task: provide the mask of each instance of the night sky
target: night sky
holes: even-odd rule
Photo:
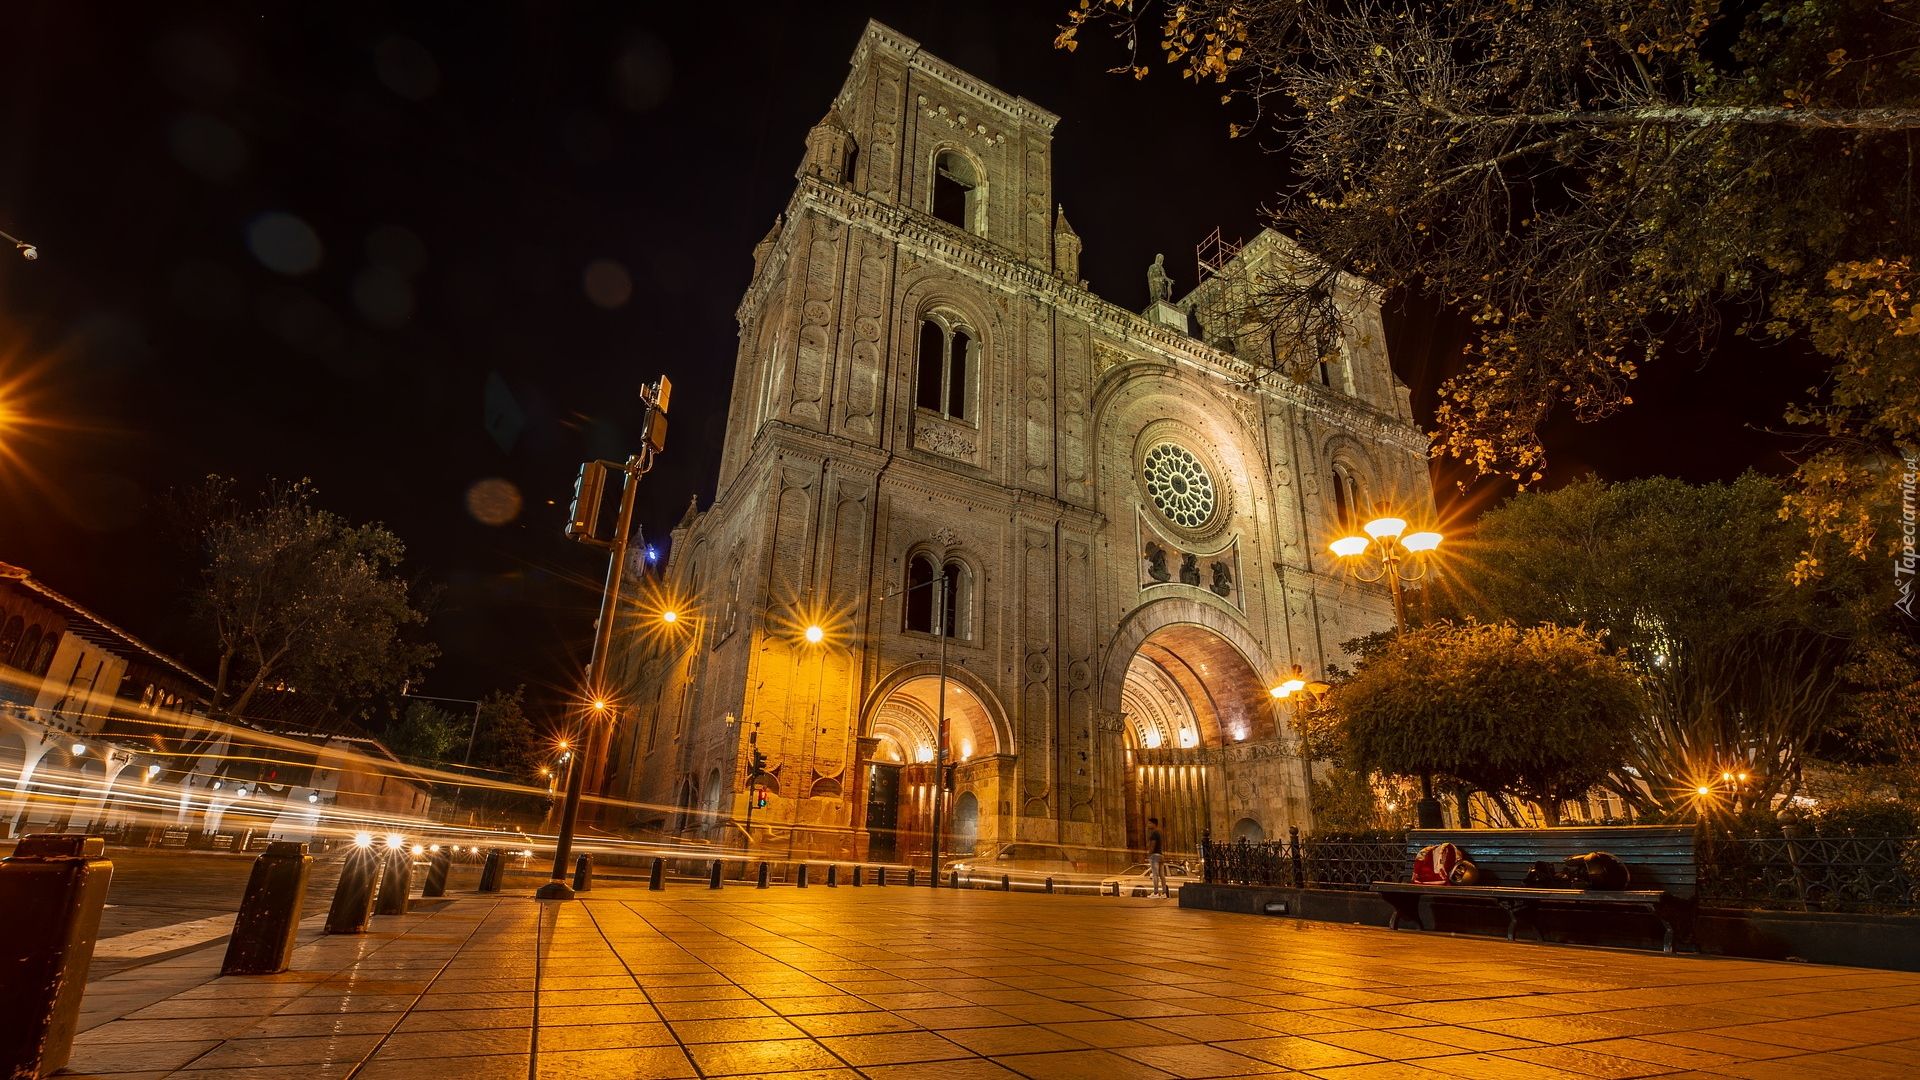
[[[442,589],[429,632],[445,653],[421,692],[466,698],[525,681],[535,692],[572,683],[584,659],[605,556],[560,535],[575,468],[586,457],[623,458],[638,436],[636,390],[663,372],[674,380],[672,442],[643,487],[640,517],[649,537],[664,538],[693,495],[712,501],[736,340],[733,312],[749,278],[751,249],[789,197],[807,129],[825,112],[869,15],[923,42],[931,52],[1063,116],[1055,140],[1055,194],[1085,242],[1083,272],[1099,295],[1135,310],[1146,304],[1145,266],[1164,251],[1180,292],[1193,285],[1193,246],[1213,228],[1245,238],[1287,177],[1285,156],[1228,136],[1217,94],[1161,72],[1142,82],[1104,72],[1120,58],[1093,39],[1072,55],[1050,49],[1056,13],[1048,3],[793,4],[477,3],[88,4],[15,0],[0,11],[0,228],[40,245],[36,263],[0,251],[0,370],[27,425],[6,436],[0,462],[0,555],[189,663],[210,666],[181,599],[192,569],[161,512],[165,493],[217,472],[256,488],[268,478],[312,478],[327,509],[389,525],[408,545],[406,572]],[[1700,481],[1783,467],[1790,440],[1760,432],[1811,379],[1785,350],[1738,349],[1652,368],[1625,414],[1598,425],[1552,425],[1553,479],[1667,473]],[[1459,348],[1458,328],[1413,306],[1390,322],[1390,348],[1423,416]],[[1485,483],[1463,496],[1448,475],[1438,489],[1444,506],[1477,508],[1505,490]]]

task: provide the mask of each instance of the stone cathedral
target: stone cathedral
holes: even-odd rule
[[[1274,342],[1210,329],[1205,315],[1254,276],[1302,257],[1288,239],[1268,231],[1212,264],[1193,294],[1175,299],[1157,260],[1144,315],[1094,296],[1079,277],[1080,242],[1056,201],[1050,166],[1055,114],[970,76],[883,25],[868,24],[843,87],[808,138],[789,207],[754,251],[754,277],[738,309],[739,345],[716,501],[673,531],[669,567],[634,595],[613,662],[625,688],[599,788],[642,834],[701,839],[773,855],[924,862],[930,839],[941,701],[948,719],[944,851],[1016,840],[1058,844],[1096,868],[1131,861],[1150,815],[1162,820],[1172,852],[1196,851],[1203,832],[1261,838],[1309,823],[1307,768],[1292,732],[1293,704],[1269,693],[1297,664],[1311,677],[1341,658],[1339,643],[1392,624],[1388,594],[1347,577],[1325,546],[1378,501],[1417,521],[1432,515],[1426,441],[1389,366],[1377,305],[1362,281],[1343,286],[1344,347],[1308,381],[1256,377]],[[654,616],[669,607],[687,614],[666,628]]]

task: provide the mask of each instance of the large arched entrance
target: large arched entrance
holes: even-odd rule
[[[1158,818],[1167,851],[1175,856],[1196,854],[1205,835],[1283,835],[1289,825],[1306,826],[1305,774],[1286,715],[1271,696],[1275,668],[1237,615],[1217,605],[1168,598],[1141,607],[1125,619],[1110,648],[1113,660],[1101,676],[1100,699],[1110,740],[1100,750],[1104,777],[1125,794],[1110,811],[1115,835],[1135,857],[1145,850],[1148,818]]]
[[[1171,855],[1197,855],[1202,837],[1224,816],[1229,748],[1251,743],[1273,744],[1278,737],[1272,700],[1264,681],[1237,648],[1214,631],[1193,623],[1177,623],[1155,631],[1138,646],[1127,668],[1120,695],[1125,749],[1126,838],[1129,849],[1144,851],[1149,819],[1158,817],[1166,848]]]
[[[876,862],[912,862],[930,857],[936,778],[934,764],[938,738],[942,680],[936,674],[909,674],[887,690],[871,714],[868,731],[863,825],[868,837],[868,858]],[[1011,760],[999,723],[980,690],[958,678],[949,677],[944,687],[949,772],[946,819],[941,822],[943,855],[971,850],[975,842],[999,835],[995,822],[980,808],[1000,805],[1002,780]],[[964,804],[972,809],[964,823],[953,810]]]

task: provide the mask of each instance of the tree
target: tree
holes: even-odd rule
[[[1628,753],[1639,780],[1620,776],[1611,786],[1633,805],[1678,807],[1702,784],[1729,772],[1749,776],[1745,802],[1764,805],[1772,795],[1791,792],[1807,752],[1831,723],[1862,599],[1857,574],[1796,586],[1787,578],[1803,537],[1779,514],[1781,487],[1765,477],[1749,474],[1730,484],[1693,485],[1665,477],[1611,484],[1587,479],[1556,491],[1522,493],[1480,517],[1474,541],[1459,560],[1452,603],[1482,618],[1586,628],[1634,663],[1646,679],[1648,715]]]
[[[495,691],[482,698],[478,738],[474,758],[475,764],[503,771],[522,778],[532,778],[550,753],[550,740],[542,739],[524,709],[524,685],[509,691]]]
[[[495,691],[482,698],[479,734],[474,755],[475,767],[485,770],[486,778],[505,784],[539,789],[531,792],[497,786],[475,785],[469,789],[467,804],[492,815],[515,815],[538,816],[546,811],[548,801],[539,769],[553,758],[552,740],[542,736],[524,710],[524,686],[510,691]]]
[[[1472,319],[1474,363],[1442,387],[1437,450],[1523,481],[1538,479],[1545,458],[1536,430],[1555,408],[1593,419],[1625,405],[1636,370],[1674,341],[1706,342],[1729,312],[1747,329],[1804,335],[1833,362],[1825,394],[1797,411],[1837,441],[1806,463],[1796,511],[1818,533],[1850,526],[1856,552],[1872,545],[1876,519],[1843,503],[1868,475],[1920,441],[1920,324],[1915,301],[1912,139],[1920,124],[1920,22],[1907,5],[1866,0],[1683,0],[1671,5],[1612,0],[1461,0],[1424,4],[1372,0],[1081,0],[1055,42],[1071,50],[1092,26],[1111,26],[1130,54],[1122,70],[1144,77],[1152,44],[1188,79],[1213,84],[1250,114],[1234,130],[1279,133],[1300,181],[1270,215],[1310,253],[1294,271],[1260,283],[1245,318],[1294,345],[1264,359],[1298,378],[1337,345],[1342,274],[1424,294]]]
[[[382,736],[382,742],[397,756],[411,764],[427,767],[439,767],[458,757],[468,737],[468,725],[464,718],[422,701],[411,701],[399,721],[389,726]]]
[[[1574,628],[1442,622],[1404,632],[1360,662],[1351,678],[1331,690],[1330,709],[1338,718],[1343,760],[1352,768],[1395,776],[1445,774],[1483,791],[1513,794],[1534,803],[1550,826],[1558,824],[1562,804],[1599,784],[1623,763],[1643,709],[1637,673],[1591,635]]]
[[[358,525],[312,505],[313,489],[309,483],[273,484],[252,500],[236,497],[232,480],[211,476],[202,486],[177,501],[175,509],[200,558],[201,572],[193,603],[209,627],[217,655],[213,706],[218,715],[241,716],[261,690],[279,687],[295,690],[343,713],[419,674],[437,653],[433,646],[409,640],[408,633],[425,623],[426,615],[395,570],[405,551],[402,542],[380,524]]]

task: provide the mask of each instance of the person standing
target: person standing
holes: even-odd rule
[[[1150,885],[1149,897],[1169,898],[1170,894],[1167,889],[1164,866],[1163,845],[1163,838],[1157,817],[1149,817],[1148,822],[1147,844]]]

